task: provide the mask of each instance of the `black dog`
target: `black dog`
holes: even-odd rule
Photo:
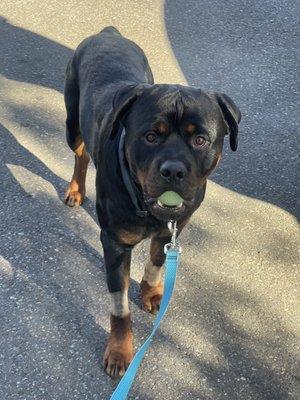
[[[103,245],[108,288],[112,298],[111,331],[104,357],[104,366],[107,373],[113,377],[122,376],[133,356],[131,322],[127,297],[132,247],[144,239],[151,236],[150,260],[146,265],[141,287],[142,308],[154,313],[159,306],[163,291],[161,280],[161,271],[165,258],[163,248],[170,240],[170,233],[167,227],[167,220],[178,220],[179,233],[204,199],[207,178],[220,160],[224,137],[228,132],[231,149],[236,151],[237,145],[238,124],[241,117],[239,109],[228,96],[218,93],[206,93],[199,89],[176,85],[154,84],[151,70],[143,51],[134,43],[126,39],[113,27],[107,27],[98,34],[83,41],[75,52],[67,67],[65,89],[65,100],[67,112],[66,133],[69,146],[75,153],[75,164],[74,173],[65,195],[65,202],[70,206],[80,205],[84,198],[87,166],[91,155],[97,170],[96,185],[96,208],[101,229],[101,240]],[[176,192],[184,200],[171,208],[157,199],[166,191]]]

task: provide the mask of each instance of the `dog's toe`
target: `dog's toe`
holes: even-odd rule
[[[155,287],[151,287],[146,281],[142,280],[141,285],[141,296],[142,306],[143,310],[144,310],[153,314],[157,312],[159,309],[163,293],[163,287],[161,282],[156,286]]]
[[[132,357],[132,355],[116,351],[110,351],[109,353],[105,355],[104,362],[104,368],[106,372],[110,377],[115,378],[119,378],[123,376],[129,364]]]
[[[152,308],[151,312],[154,313],[158,311],[159,310],[162,297],[162,295],[157,295],[151,298],[151,308]]]
[[[70,207],[79,206],[82,204],[84,197],[79,191],[71,191],[68,189],[67,188],[64,199],[65,204],[69,206]]]

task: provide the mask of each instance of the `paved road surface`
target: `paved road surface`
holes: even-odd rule
[[[157,82],[178,82],[223,91],[233,97],[243,112],[240,146],[236,154],[231,153],[226,143],[223,161],[209,183],[206,200],[180,239],[184,250],[175,295],[169,312],[143,364],[130,395],[129,399],[274,400],[296,399],[296,361],[299,332],[298,274],[296,208],[296,111],[295,102],[296,4],[290,1],[188,1],[169,0],[164,4],[157,0],[146,1],[79,0],[17,1],[8,0],[0,4],[0,196],[0,398],[4,400],[107,400],[116,385],[102,371],[101,359],[107,335],[109,299],[106,292],[102,255],[94,209],[94,169],[90,167],[88,179],[88,198],[83,208],[76,210],[65,207],[60,200],[72,171],[73,157],[64,140],[63,76],[66,64],[73,50],[82,39],[108,25],[114,25],[144,48],[149,59]],[[131,303],[137,347],[150,331],[152,318],[139,309],[138,286],[148,249],[146,242],[136,250],[132,268]]]

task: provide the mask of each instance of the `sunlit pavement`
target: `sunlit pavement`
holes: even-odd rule
[[[226,92],[238,103],[243,115],[238,153],[231,153],[226,142],[222,162],[209,183],[205,201],[181,237],[182,261],[172,304],[134,383],[129,399],[274,400],[296,399],[296,356],[299,339],[299,304],[296,300],[299,284],[297,249],[296,196],[296,116],[294,80],[296,10],[278,1],[169,1],[163,4],[159,1],[34,1],[3,1],[0,6],[0,222],[0,398],[4,400],[61,400],[108,399],[116,384],[102,370],[102,356],[107,336],[109,299],[107,295],[98,226],[95,221],[94,169],[91,165],[88,177],[88,199],[83,207],[75,210],[65,207],[61,201],[65,186],[72,173],[73,157],[65,142],[64,133],[65,112],[62,93],[65,66],[73,50],[82,39],[108,25],[115,25],[126,36],[137,42],[147,54],[157,82],[178,82]],[[140,345],[150,331],[152,318],[139,309],[138,286],[147,256],[148,242],[135,250],[132,268],[131,302],[136,346]]]

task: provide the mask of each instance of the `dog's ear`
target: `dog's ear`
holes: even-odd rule
[[[214,92],[210,93],[218,104],[222,112],[225,121],[228,127],[229,135],[230,148],[234,151],[236,151],[238,146],[238,125],[241,119],[241,113],[239,109],[230,97],[222,93]]]
[[[142,93],[146,85],[139,84],[137,85],[129,85],[117,91],[113,99],[112,108],[109,114],[102,122],[101,129],[109,130],[110,139],[114,139],[118,132],[120,122],[129,110],[132,105],[136,100]],[[103,124],[105,125],[103,128]]]

